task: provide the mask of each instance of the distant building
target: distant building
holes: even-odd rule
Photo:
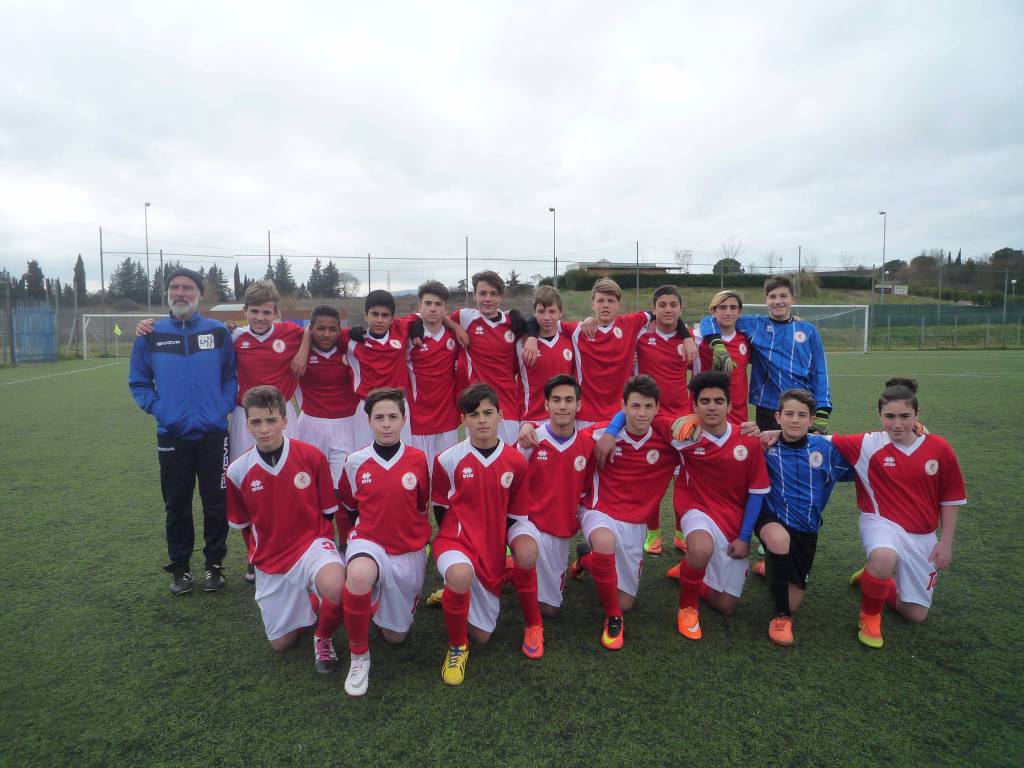
[[[640,274],[663,275],[670,273],[668,267],[632,262],[612,262],[606,259],[602,259],[594,262],[581,262],[576,265],[579,270],[612,278],[618,275],[635,275],[638,270]]]

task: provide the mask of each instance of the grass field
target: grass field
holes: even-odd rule
[[[922,421],[952,441],[964,466],[970,501],[961,518],[951,570],[942,574],[930,619],[915,627],[887,613],[884,650],[871,652],[855,640],[858,594],[847,585],[848,574],[862,563],[851,486],[839,488],[830,507],[808,596],[796,619],[796,647],[779,649],[766,640],[769,598],[765,583],[752,576],[735,617],[723,618],[703,609],[704,641],[692,644],[674,631],[676,588],[661,577],[675,556],[647,557],[637,608],[627,617],[625,650],[610,654],[599,647],[600,610],[590,581],[567,584],[563,615],[547,623],[547,656],[531,663],[518,650],[523,624],[512,592],[504,594],[498,629],[488,647],[472,649],[466,684],[453,690],[439,681],[445,638],[440,611],[422,608],[408,642],[393,648],[374,638],[370,693],[364,700],[349,700],[341,690],[342,677],[316,675],[308,638],[281,656],[269,651],[251,589],[242,581],[243,549],[236,533],[229,539],[228,589],[218,594],[169,595],[153,424],[129,399],[124,362],[73,362],[0,371],[0,396],[5,417],[0,492],[0,766],[560,765],[809,766],[1018,766],[1024,764],[1024,727],[1021,524],[1024,414],[1024,355],[1015,351],[832,355],[837,431],[860,431],[877,425],[874,401],[887,375],[914,375],[921,381]],[[671,509],[663,505],[663,523],[671,526]],[[426,589],[439,585],[431,566]],[[343,630],[336,643],[346,658]]]

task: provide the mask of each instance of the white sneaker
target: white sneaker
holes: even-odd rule
[[[351,696],[356,697],[364,695],[368,689],[368,680],[371,663],[370,658],[370,652],[362,654],[351,654],[351,663],[349,671],[345,681],[344,688],[345,692]]]

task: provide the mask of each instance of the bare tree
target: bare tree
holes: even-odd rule
[[[842,251],[839,255],[839,262],[844,272],[849,272],[854,270],[859,265],[855,257]]]
[[[769,274],[773,274],[776,267],[780,266],[782,262],[782,256],[773,250],[769,250],[765,256],[765,260],[767,268]]]
[[[693,253],[689,250],[676,249],[674,252],[674,259],[680,270],[684,274],[689,274],[693,261]]]
[[[721,243],[721,249],[722,257],[726,259],[731,259],[735,261],[739,261],[739,256],[742,251],[742,242],[730,237],[729,239],[725,240]]]
[[[816,272],[819,266],[820,260],[819,255],[813,251],[807,250],[802,255],[801,261],[803,269],[810,272]]]

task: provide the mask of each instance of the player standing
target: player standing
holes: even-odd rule
[[[370,391],[364,405],[373,435],[372,444],[350,455],[338,490],[343,507],[355,521],[346,549],[346,582],[343,593],[344,619],[350,647],[350,668],[344,688],[349,695],[360,696],[367,692],[370,667],[368,639],[371,616],[386,641],[394,643],[404,640],[412,624],[424,578],[426,558],[425,545],[432,531],[425,511],[429,500],[429,473],[423,452],[402,442],[401,435],[406,416],[404,394],[399,388],[383,388]],[[377,603],[376,613],[370,602]]]
[[[433,547],[438,569],[444,581],[442,605],[448,637],[448,647],[441,677],[449,686],[463,683],[468,657],[468,637],[485,644],[493,632],[499,612],[499,595],[504,575],[508,517],[526,517],[528,498],[526,459],[514,448],[498,438],[498,430],[503,417],[498,396],[487,384],[475,384],[461,393],[458,403],[468,438],[436,457],[432,483],[432,498],[436,509],[445,509]]]
[[[227,504],[230,527],[244,530],[250,562],[256,569],[256,596],[267,636],[275,652],[291,647],[303,629],[315,624],[314,649],[317,672],[329,673],[338,661],[331,640],[342,619],[341,597],[345,579],[344,565],[333,541],[333,517],[338,508],[326,457],[314,446],[286,437],[287,414],[284,396],[272,386],[251,387],[243,401],[244,415],[255,446],[228,467]],[[319,598],[319,616],[312,608],[310,594]]]
[[[833,436],[831,440],[857,472],[857,501],[860,511],[860,535],[867,557],[866,566],[851,576],[851,583],[860,585],[862,593],[859,640],[871,648],[882,648],[881,612],[886,603],[909,621],[922,622],[927,617],[938,573],[950,564],[959,507],[966,504],[966,492],[959,461],[947,441],[933,434],[919,434],[917,384],[914,380],[896,378],[888,380],[877,402],[883,431],[857,435]]]
[[[718,326],[721,343],[713,345],[702,338],[699,331],[694,333],[699,353],[699,370],[704,371],[727,368],[729,364],[722,364],[725,354],[731,361],[730,396],[731,408],[728,418],[732,424],[739,426],[748,420],[748,399],[749,395],[748,372],[751,356],[749,343],[745,335],[736,329],[736,323],[742,313],[742,299],[738,293],[725,289],[715,294],[708,307]],[[715,366],[715,355],[719,356],[719,365]]]
[[[783,275],[767,278],[764,285],[769,316],[745,315],[737,318],[735,328],[747,337],[751,351],[750,402],[756,406],[756,422],[761,430],[773,430],[776,426],[774,415],[778,408],[778,398],[784,390],[792,388],[806,389],[814,395],[817,404],[813,432],[827,433],[832,404],[824,348],[817,328],[810,322],[795,319],[792,315],[792,307],[796,300],[792,281]],[[733,370],[731,360],[721,338],[720,329],[714,317],[705,317],[700,326],[701,334],[716,353],[717,367],[729,373]]]
[[[533,298],[534,317],[527,325],[535,327],[537,338],[537,354],[532,366],[525,363],[525,339],[517,340],[517,358],[519,366],[519,390],[523,424],[538,425],[549,417],[545,405],[545,393],[548,382],[555,376],[575,373],[575,358],[571,335],[578,323],[562,321],[563,303],[560,293],[553,287],[544,285],[537,288]]]

